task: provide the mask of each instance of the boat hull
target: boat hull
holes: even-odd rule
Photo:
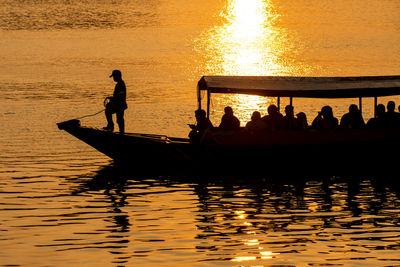
[[[129,134],[121,134],[98,129],[80,126],[79,121],[70,121],[58,124],[59,128],[66,131],[114,160],[118,164],[142,170],[167,169],[182,169],[230,172],[258,172],[262,173],[283,172],[324,171],[328,172],[347,171],[361,172],[373,169],[377,171],[387,170],[389,166],[395,167],[397,163],[396,154],[400,147],[400,129],[382,129],[364,130],[341,129],[329,132],[308,131],[287,133],[288,132],[274,133],[260,136],[249,133],[215,135],[213,141],[205,144],[191,144],[187,138],[173,138],[165,136],[133,133]]]

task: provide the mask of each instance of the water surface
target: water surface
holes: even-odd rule
[[[399,265],[399,188],[396,184],[397,174],[361,175],[357,177],[326,176],[272,177],[269,171],[273,166],[265,166],[265,174],[255,178],[238,177],[233,181],[214,176],[198,178],[195,173],[172,176],[137,175],[133,169],[127,172],[113,168],[110,160],[57,128],[54,123],[101,111],[104,97],[112,93],[114,83],[108,77],[113,69],[120,68],[128,88],[127,131],[162,134],[184,137],[188,134],[187,123],[193,123],[193,110],[197,107],[195,85],[202,75],[255,75],[326,76],[393,75],[400,70],[400,5],[398,1],[347,1],[211,0],[151,1],[123,0],[80,1],[48,0],[2,0],[0,7],[0,175],[0,264],[5,265],[40,266],[97,265],[190,266],[203,265],[254,266],[345,265],[388,266]],[[232,105],[243,126],[255,109],[266,115],[266,107],[277,99],[251,96],[215,96],[212,100],[212,121],[217,125],[224,105]],[[350,103],[358,103],[358,99],[336,100],[294,99],[295,111],[305,111],[310,121],[322,105],[330,104],[338,117],[345,113]],[[84,125],[103,127],[106,119],[101,115],[81,119]],[[364,119],[372,117],[372,99],[363,99]],[[389,98],[380,98],[378,102],[386,104]],[[283,98],[280,105],[284,105],[289,101]]]

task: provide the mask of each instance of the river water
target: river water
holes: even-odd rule
[[[400,62],[400,2],[396,0],[303,0],[295,1],[267,0],[146,0],[0,0],[0,261],[3,266],[312,266],[400,266],[400,192],[398,173],[365,174],[361,169],[358,176],[307,175],[284,177],[270,173],[274,166],[264,165],[265,174],[258,177],[242,177],[198,176],[194,173],[183,173],[177,176],[136,174],[134,170],[123,170],[113,167],[111,160],[55,127],[58,122],[102,111],[104,97],[112,93],[114,82],[108,77],[113,69],[121,69],[128,90],[127,131],[161,134],[186,137],[196,106],[196,84],[202,75],[255,75],[330,76],[399,75]],[[217,125],[224,105],[232,105],[243,126],[255,109],[265,114],[266,107],[277,99],[251,96],[215,96],[212,100],[212,120]],[[335,100],[294,99],[295,111],[305,111],[310,121],[322,105],[330,104],[339,118],[351,103],[358,103],[358,99]],[[82,124],[97,127],[105,126],[105,118],[101,114],[83,119]],[[373,99],[363,99],[363,114],[365,119],[371,118]],[[378,102],[386,104],[388,98],[380,98]],[[259,166],[235,166],[239,168],[255,168]]]

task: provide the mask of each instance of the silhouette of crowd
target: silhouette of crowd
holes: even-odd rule
[[[386,112],[385,110],[385,106],[382,104],[377,105],[374,118],[372,118],[367,122],[366,127],[371,128],[400,128],[400,113],[395,112],[395,102],[393,101],[388,101],[386,108]],[[398,108],[399,112],[400,112],[400,105]]]
[[[276,105],[272,104],[267,108],[268,114],[262,117],[260,111],[254,111],[251,116],[251,120],[245,125],[244,130],[252,132],[266,132],[289,131],[297,131],[310,129],[319,130],[331,130],[337,128],[349,128],[353,129],[372,128],[400,128],[400,105],[398,108],[399,112],[395,112],[395,101],[389,101],[386,107],[382,104],[376,105],[375,117],[370,119],[366,124],[357,105],[353,104],[349,106],[348,112],[341,117],[340,122],[334,115],[332,107],[327,105],[322,107],[309,126],[305,112],[300,112],[295,115],[293,106],[288,104],[285,108],[285,115],[282,115]],[[220,131],[236,131],[242,129],[240,126],[240,120],[235,116],[232,108],[228,106],[224,108],[224,114],[218,127],[214,127],[210,121],[206,117],[206,112],[200,109],[195,112],[196,118],[196,124],[191,126],[192,130],[188,137],[194,142],[199,142],[201,137],[209,130],[217,129]]]

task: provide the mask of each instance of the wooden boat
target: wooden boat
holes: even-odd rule
[[[348,129],[340,128],[328,131],[309,130],[299,131],[283,131],[257,134],[246,131],[232,132],[216,132],[209,135],[206,141],[199,144],[191,144],[188,138],[178,138],[160,135],[129,133],[122,134],[81,126],[78,119],[59,123],[58,127],[85,142],[118,163],[140,169],[159,168],[181,168],[186,167],[210,170],[212,168],[236,170],[254,170],[267,171],[272,169],[268,165],[278,170],[327,169],[365,169],[375,165],[378,169],[395,163],[400,146],[400,128],[362,129]],[[360,106],[364,97],[373,97],[377,106],[377,97],[396,95],[400,95],[400,76],[340,77],[289,77],[257,76],[203,76],[198,83],[198,107],[202,108],[201,92],[205,91],[207,95],[206,113],[209,117],[211,94],[219,93],[232,94],[247,94],[277,97],[279,106],[281,97],[290,97],[290,104],[293,97],[322,98],[359,98]]]

